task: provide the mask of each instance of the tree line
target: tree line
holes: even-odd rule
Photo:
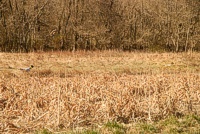
[[[0,0],[0,52],[22,52],[39,51],[62,50],[68,50],[72,51],[81,50],[112,50],[110,49],[129,51],[140,50],[161,51],[171,51],[176,52],[200,50],[200,0]]]

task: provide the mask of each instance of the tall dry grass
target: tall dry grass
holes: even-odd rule
[[[198,53],[191,55],[183,53],[179,54],[168,53],[156,54],[146,53],[98,52],[84,52],[70,53],[66,52],[60,53],[56,53],[42,53],[20,54],[1,54],[0,67],[0,132],[9,133],[29,133],[40,129],[45,128],[51,131],[55,131],[61,129],[73,128],[89,126],[97,126],[109,121],[114,121],[128,123],[143,121],[147,121],[151,122],[166,118],[171,115],[180,116],[190,113],[200,114],[200,76],[199,69],[200,61]],[[30,73],[20,71],[16,68],[34,63],[35,67]],[[12,69],[8,68],[12,65]]]

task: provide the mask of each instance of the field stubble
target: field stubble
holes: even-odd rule
[[[0,67],[0,131],[9,133],[24,132],[32,132],[40,129],[45,128],[51,131],[55,131],[59,129],[78,128],[88,126],[97,126],[110,121],[115,121],[127,124],[135,122],[145,121],[152,122],[167,118],[169,116],[173,115],[181,117],[186,114],[191,113],[200,115],[200,77],[199,70],[200,61],[198,52],[191,55],[184,53],[180,54],[166,53],[161,54],[155,53],[154,54],[148,53],[96,52],[84,52],[70,53],[66,52],[58,53],[41,53],[19,54],[1,54]],[[16,68],[23,66],[32,64],[36,65],[31,72],[22,72]]]

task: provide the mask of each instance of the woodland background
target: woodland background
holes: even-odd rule
[[[72,51],[81,50],[117,50],[132,51],[136,50],[163,51],[169,51],[178,52],[195,50],[196,51],[200,50],[200,0],[0,0],[0,52],[23,52],[40,51],[63,50],[68,50]]]

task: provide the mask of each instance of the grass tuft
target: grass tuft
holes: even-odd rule
[[[121,124],[118,123],[114,121],[115,122],[110,122],[110,121],[106,123],[105,126],[105,127],[109,129],[109,131],[115,134],[124,134],[126,132],[126,128]]]

